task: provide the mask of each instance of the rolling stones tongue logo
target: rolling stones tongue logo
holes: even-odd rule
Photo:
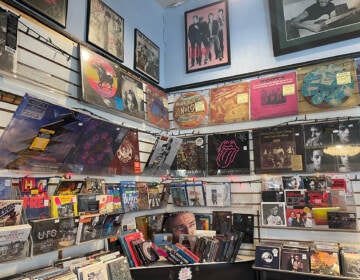
[[[236,140],[224,140],[219,146],[217,149],[218,154],[216,159],[217,165],[220,168],[226,168],[233,163],[236,156],[240,150],[235,141]]]

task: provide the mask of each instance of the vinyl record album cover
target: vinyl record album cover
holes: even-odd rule
[[[204,193],[204,189],[203,182],[199,181],[199,182],[194,181],[196,182],[187,182],[186,185],[187,196],[188,200],[189,206],[199,207],[207,205],[205,204]]]
[[[286,226],[286,216],[285,211],[286,207],[284,202],[261,202],[261,219],[262,225],[267,226]]]
[[[281,262],[280,269],[283,270],[294,271],[299,272],[303,272],[307,273],[310,272],[310,256],[309,251],[308,249],[298,248],[282,248],[281,255]]]
[[[172,184],[171,182],[170,189],[172,198],[174,206],[189,206],[189,203],[187,195],[186,184],[185,182],[173,182]]]
[[[250,83],[246,82],[239,83],[223,86],[210,89],[210,124],[233,123],[249,120],[249,84]]]
[[[148,185],[149,203],[150,209],[156,209],[161,207],[161,199],[162,193],[164,189],[164,184],[160,183],[153,182],[149,182]]]
[[[153,86],[149,84],[144,84],[146,96],[146,103],[147,119],[150,123],[155,125],[161,128],[168,129],[170,128],[169,115],[168,108],[168,95],[164,92]]]
[[[139,211],[138,198],[138,191],[136,187],[136,182],[134,181],[121,181],[120,183],[121,187],[121,191],[122,203],[124,211],[125,212]]]
[[[175,102],[173,107],[173,111],[174,127],[183,129],[188,128],[193,128],[203,124],[207,124],[208,118],[208,102],[207,98],[204,93],[194,92],[190,92],[186,93],[182,93]]]
[[[92,215],[88,215],[80,216],[77,234],[76,240],[77,244],[95,239],[100,239],[103,232],[103,226],[106,216],[107,215],[94,214],[90,214]]]
[[[301,208],[305,207],[306,203],[306,191],[304,190],[286,190],[284,191],[285,195],[285,200],[287,208],[288,207],[297,208]]]
[[[253,120],[291,115],[294,115],[298,113],[297,93],[296,82],[296,72],[291,72],[278,75],[252,80],[250,84],[251,118]]]
[[[300,68],[297,71],[298,91],[299,113],[307,113],[331,110],[357,106],[359,102],[358,88],[354,63],[352,59],[345,59],[331,62],[325,62],[317,65],[313,65]]]
[[[256,173],[270,173],[295,172],[304,171],[304,166],[303,147],[302,128],[299,126],[286,126],[282,127],[274,127],[267,129],[258,129],[253,131],[254,147],[254,153],[255,169]]]
[[[249,243],[253,244],[254,242],[254,224],[255,216],[251,214],[239,213],[233,213],[233,231],[238,232],[242,232],[244,233],[242,241],[244,243]]]
[[[356,224],[356,213],[351,212],[337,211],[327,211],[327,215],[328,225],[330,229],[347,229],[356,230],[357,225]]]
[[[204,186],[206,202],[206,206],[213,207],[220,207],[231,206],[231,184],[229,183],[208,183],[204,185]]]
[[[280,267],[281,247],[282,246],[274,246],[261,244],[256,246],[255,255],[255,266],[258,267],[268,268],[275,269],[279,269]]]
[[[20,224],[23,206],[23,201],[21,200],[0,200],[0,227],[5,226],[9,226],[18,225]]]
[[[230,211],[212,211],[212,219],[213,217],[212,224],[212,230],[215,230],[217,234],[221,234],[230,233],[232,228],[232,212]]]
[[[208,136],[208,175],[220,175],[243,174],[250,174],[249,142],[248,132],[237,132],[239,133],[221,134],[213,134]]]
[[[32,256],[45,253],[52,251],[57,250],[60,237],[59,224],[59,219],[52,218],[50,219],[38,220],[34,220],[30,221],[32,228],[31,232],[32,248]]]
[[[206,148],[206,136],[197,136],[195,137],[183,138],[182,143],[179,149],[171,167],[171,173],[175,176],[205,176],[206,170],[206,162],[205,158]]]
[[[138,194],[137,199],[139,210],[147,210],[150,208],[149,201],[149,195],[148,186],[147,182],[136,182],[137,194]]]
[[[310,228],[308,227],[313,227],[313,220],[311,210],[308,206],[303,208],[286,208],[286,222],[288,227],[305,227]]]
[[[17,48],[18,15],[16,15],[11,12],[1,8],[0,11],[0,54],[0,61],[1,59],[0,69],[4,70],[11,73],[16,72],[17,60],[17,52],[16,48]]]

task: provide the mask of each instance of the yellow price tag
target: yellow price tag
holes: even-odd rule
[[[342,73],[337,73],[336,76],[337,85],[341,85],[350,84],[351,82],[351,73],[349,72],[340,72]]]
[[[249,94],[247,93],[240,93],[242,94],[237,94],[237,104],[243,104],[248,103],[249,98]]]
[[[203,101],[199,101],[195,103],[195,112],[204,112],[205,110],[205,105]]]
[[[302,155],[291,155],[291,170],[294,171],[301,171],[303,170],[302,159]]]
[[[283,85],[282,92],[283,96],[294,95],[295,93],[295,85],[293,84],[286,84],[288,85]]]

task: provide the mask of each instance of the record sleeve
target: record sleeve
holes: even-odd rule
[[[330,229],[347,229],[356,230],[357,225],[356,224],[356,213],[339,211],[327,211],[327,215],[328,225]]]
[[[287,208],[286,211],[286,222],[288,227],[306,227],[308,228],[313,226],[313,222],[311,209],[309,207],[305,207],[303,208]]]
[[[143,173],[145,175],[164,175],[169,171],[171,166],[182,143],[182,139],[177,137],[169,136],[161,135],[163,136],[158,137],[146,164]]]
[[[124,212],[128,212],[137,211],[139,210],[138,199],[137,201],[138,195],[138,191],[136,187],[136,182],[134,181],[122,181],[120,182],[121,188],[121,195]]]
[[[174,104],[173,109],[174,128],[179,128],[184,129],[189,128],[193,128],[198,126],[207,124],[208,120],[208,94],[207,90],[202,92],[192,92],[184,93],[180,94]]]
[[[3,200],[7,200],[11,198],[11,194],[12,178],[8,177],[0,177],[0,199]]]
[[[101,237],[104,238],[115,236],[117,236],[121,229],[121,225],[123,216],[123,213],[110,213],[106,215],[106,216],[103,223],[103,227]]]
[[[105,220],[106,216],[105,214],[99,215],[101,214],[90,214],[92,215],[88,215],[80,216],[79,223],[76,240],[77,244],[88,241],[96,239],[100,239],[103,231],[103,224]]]
[[[239,133],[223,134],[213,134],[208,136],[208,175],[220,175],[243,174],[250,174],[249,142],[248,132],[237,132]]]
[[[205,176],[206,170],[206,161],[205,157],[206,151],[206,136],[197,136],[195,137],[183,138],[182,143],[179,149],[171,167],[171,174],[174,176]]]
[[[75,195],[60,195],[58,196],[51,196],[50,199],[50,215],[52,218],[65,217],[71,217],[76,216],[78,215],[77,196]]]
[[[281,191],[284,189],[283,185],[283,181],[281,176],[273,175],[262,175],[261,178],[261,190],[264,191],[271,191],[269,190]]]
[[[253,244],[254,242],[254,222],[255,216],[251,214],[237,213],[233,213],[233,231],[237,232],[241,232],[244,234],[242,239],[242,243],[249,243]]]
[[[341,209],[338,207],[316,207],[312,208],[312,213],[313,219],[316,225],[328,225],[328,216],[327,218],[328,211],[338,211]]]
[[[147,210],[150,208],[149,201],[149,197],[148,186],[147,182],[136,182],[137,194],[138,194],[137,199],[139,210]]]
[[[250,84],[250,89],[251,119],[255,120],[267,118],[271,118],[283,116],[294,115],[298,113],[297,91],[296,84],[296,72],[289,72],[278,75],[252,80]]]
[[[204,185],[205,192],[206,204],[209,207],[220,207],[231,206],[231,184],[229,183],[208,183]]]
[[[360,277],[359,266],[360,259],[360,255],[357,251],[357,253],[351,252],[341,252],[340,257],[341,257],[342,271],[341,271],[344,276],[358,278]]]
[[[282,176],[284,190],[293,190],[304,189],[304,183],[301,176],[295,175],[293,176]]]
[[[204,191],[204,189],[203,182],[187,182],[186,185],[187,196],[189,205],[190,206],[198,207],[205,206]]]
[[[0,12],[0,24],[1,28],[0,35],[0,59],[2,62],[0,67],[1,69],[11,73],[16,72],[17,58],[17,40],[18,20],[18,16],[9,11],[7,11],[1,7]]]
[[[212,215],[210,214],[203,214],[195,213],[196,227],[197,230],[210,230],[210,229],[212,222]]]
[[[149,203],[150,209],[156,209],[161,207],[161,199],[162,193],[164,189],[164,184],[160,183],[153,182],[149,182],[148,185]]]
[[[125,280],[132,280],[132,276],[131,276],[128,263],[125,257],[121,256],[117,258],[116,259],[105,262],[107,266],[108,271],[110,280],[116,280],[120,279]]]
[[[23,206],[23,201],[21,200],[0,200],[0,227],[3,226],[9,226],[18,225],[20,224]]]
[[[90,264],[86,266],[82,267],[78,269],[78,278],[81,279],[86,280],[95,279],[108,280],[108,276],[107,267],[105,263],[99,262],[95,262],[97,263]]]
[[[59,219],[55,218],[39,220],[34,220],[30,221],[32,228],[31,232],[32,250],[32,254],[33,256],[53,251],[58,249],[58,245],[60,237],[59,224]]]
[[[230,211],[213,211],[212,214],[213,221],[212,222],[212,230],[215,230],[217,234],[221,234],[230,233],[232,228],[232,212]]]
[[[302,130],[302,126],[285,126],[283,127],[274,127],[266,129],[258,129],[253,131],[254,149],[255,173],[274,173],[295,172],[304,171],[304,159],[303,154],[304,154]]]
[[[120,184],[107,184],[105,187],[105,191],[107,195],[111,195],[113,199],[113,210],[116,211],[120,211],[120,213],[123,209],[121,199],[121,188]]]
[[[270,190],[268,191],[262,191],[261,194],[262,202],[284,202],[284,191],[280,191]]]
[[[189,202],[188,200],[186,186],[186,182],[173,182],[175,183],[171,183],[170,188],[172,198],[174,206],[189,206]]]
[[[85,184],[85,181],[83,180],[61,180],[59,183],[59,184],[54,193],[54,195],[75,195],[81,192],[81,191]]]
[[[303,114],[305,113],[318,112],[357,106],[359,102],[358,92],[358,88],[354,63],[352,59],[345,59],[329,62],[325,62],[320,64],[308,66],[297,69],[298,92],[299,108],[299,113]]]
[[[322,249],[310,248],[310,270],[312,273],[323,274],[327,275],[340,276],[340,265],[338,251]]]
[[[285,202],[261,202],[261,215],[262,225],[269,226],[286,226]]]
[[[118,141],[119,146],[115,145],[113,148],[114,155],[115,155],[110,164],[110,167],[115,174],[141,174],[140,161],[139,146],[138,135],[138,131],[134,130],[129,130],[122,141]]]
[[[283,270],[294,271],[299,272],[303,272],[307,273],[310,272],[310,254],[308,249],[302,248],[282,248],[281,253],[281,262],[280,269]]]
[[[161,128],[168,129],[170,128],[169,115],[168,108],[168,95],[164,92],[153,86],[149,84],[144,84],[146,96],[147,120],[151,123]]]
[[[279,245],[267,245],[261,244],[256,246],[255,255],[255,266],[258,267],[268,268],[275,269],[279,269],[280,267],[281,246]]]
[[[285,199],[286,205],[287,207],[296,208],[302,208],[306,206],[306,191],[304,190],[285,190]]]
[[[210,124],[235,123],[249,120],[249,82],[243,82],[210,89]]]

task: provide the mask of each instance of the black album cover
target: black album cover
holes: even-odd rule
[[[281,257],[281,262],[280,269],[283,270],[293,271],[300,272],[310,272],[310,254],[308,249],[304,248],[299,248],[293,247],[295,248],[282,248]]]
[[[254,153],[255,169],[256,173],[272,173],[302,171],[304,170],[303,143],[302,130],[300,126],[286,126],[282,127],[274,127],[263,129],[253,130],[254,148]]]
[[[80,217],[77,235],[77,243],[80,243],[92,240],[101,238],[101,237],[103,230],[103,226],[106,216],[107,215],[91,214],[93,215],[88,215],[82,216]]]
[[[248,174],[250,171],[249,144],[248,132],[238,132],[240,133],[222,134],[214,134],[208,136],[208,175],[219,175],[242,174]]]
[[[339,211],[327,211],[328,226],[332,229],[349,229],[356,230],[356,213]]]
[[[10,12],[0,8],[0,61],[1,61],[0,65],[0,69],[5,70],[9,72],[15,72],[16,68],[16,56],[17,40],[18,20],[18,16]]]
[[[281,246],[279,243],[278,245],[274,244],[274,245],[261,244],[256,246],[255,257],[255,266],[258,267],[268,268],[275,269],[279,269],[280,267]]]
[[[213,211],[212,214],[213,221],[212,226],[212,230],[215,230],[217,234],[223,234],[231,232],[232,224],[232,212],[230,211]]]
[[[206,144],[206,136],[198,136],[194,137],[184,138],[173,163],[171,167],[171,173],[175,176],[205,176],[206,168],[205,152]]]
[[[254,241],[254,219],[255,219],[254,215],[250,214],[233,213],[233,231],[238,232],[242,232],[244,233],[242,241],[242,243],[251,243],[251,245]]]
[[[32,249],[32,255],[38,255],[59,249],[58,248],[60,237],[60,233],[59,228],[60,224],[58,218],[49,218],[51,219],[31,220],[30,224],[32,227],[31,231]]]
[[[62,218],[59,218],[59,228],[58,226],[59,233],[58,238],[59,236],[58,243],[58,248],[62,248],[71,246],[75,244],[76,243],[76,239],[79,221],[79,217],[66,217]]]

